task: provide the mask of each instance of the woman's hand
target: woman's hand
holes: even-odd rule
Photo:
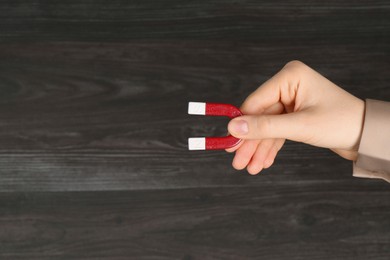
[[[362,132],[365,106],[363,101],[345,91],[300,61],[291,61],[282,70],[262,85],[248,97],[242,105],[241,109],[245,116],[238,117],[230,121],[228,129],[233,136],[243,139],[239,146],[226,150],[230,152],[236,152],[233,162],[233,167],[239,170],[246,168],[250,174],[256,174],[272,165],[277,154],[287,139],[320,147],[329,148],[344,158],[355,161]]]

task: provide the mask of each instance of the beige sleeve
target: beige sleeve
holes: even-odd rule
[[[390,102],[366,99],[365,117],[361,141],[358,152],[358,157],[356,161],[353,165],[353,176],[367,178],[376,178],[383,179],[390,182]]]

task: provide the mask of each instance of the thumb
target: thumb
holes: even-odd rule
[[[276,115],[247,115],[238,117],[231,120],[228,125],[228,130],[231,135],[241,139],[257,139],[278,138],[282,138],[301,142],[306,139],[305,135],[308,131],[304,123],[300,112],[295,112],[295,113]]]

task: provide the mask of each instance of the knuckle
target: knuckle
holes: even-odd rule
[[[291,93],[287,96],[291,98],[289,99],[294,99],[297,89],[297,88],[300,84],[300,82],[306,78],[308,74],[309,70],[308,66],[302,62],[297,60],[294,60],[289,62],[285,65],[281,71],[281,79],[280,88],[284,90],[287,94],[289,92]]]
[[[291,60],[293,61],[289,61],[288,63],[285,63],[287,64],[283,67],[288,68],[299,68],[304,66],[306,65],[302,62],[298,60]]]
[[[294,75],[299,75],[303,73],[303,72],[307,70],[308,66],[302,62],[297,60],[294,60],[289,62],[283,67],[283,71],[286,73]]]

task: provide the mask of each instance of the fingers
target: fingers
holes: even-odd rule
[[[245,140],[242,140],[239,144],[233,147],[225,149],[225,151],[230,153],[234,152],[240,148],[245,142]]]
[[[245,116],[237,117],[229,122],[228,127],[229,132],[234,136],[238,138],[247,140],[254,139],[263,139],[278,138],[289,139],[295,141],[303,141],[307,138],[309,138],[309,132],[310,122],[305,112],[296,112],[291,114],[273,115]]]
[[[284,111],[284,107],[282,103],[278,102],[275,104],[274,104],[268,108],[264,111],[264,114],[271,114],[269,115],[276,114],[280,114]],[[234,152],[241,147],[241,146],[245,141],[246,140],[242,140],[239,144],[231,148],[225,149],[225,151],[230,153]]]
[[[261,142],[257,148],[250,162],[247,167],[248,172],[252,175],[256,175],[264,169],[266,169],[270,167],[273,163],[278,152],[281,148],[283,145],[285,141],[285,139],[266,139]]]
[[[236,152],[232,164],[235,169],[240,170],[244,169],[247,165],[252,157],[260,141],[256,140],[247,140]]]
[[[271,139],[264,139],[266,140],[262,140],[262,141],[257,148],[249,164],[248,163],[247,171],[252,175],[258,174],[264,167],[264,162],[271,149],[274,145],[275,140]]]
[[[269,168],[273,164],[277,154],[283,145],[285,141],[285,139],[276,139],[274,145],[270,150],[264,162],[264,167],[265,169]]]
[[[287,64],[283,69],[276,74],[270,79],[261,85],[258,89],[248,96],[242,105],[241,109],[244,114],[257,114],[261,113],[271,106],[279,102],[280,102],[285,106],[290,106],[294,103],[297,90],[299,86],[300,79],[302,72],[307,66],[300,62],[296,61],[292,61]]]
[[[271,78],[260,86],[256,91],[249,95],[243,103],[240,109],[244,114],[257,114],[262,113],[269,107],[276,103],[280,100],[280,94],[279,96],[278,86],[275,86],[274,78]]]
[[[305,71],[307,66],[300,62],[293,61],[289,63],[277,74],[261,86],[246,99],[241,108],[245,116],[239,117],[234,119],[229,122],[228,129],[231,134],[238,138],[245,139],[287,138],[296,141],[301,141],[305,138],[302,132],[306,123],[302,120],[304,113],[300,112],[294,112],[295,100],[300,83],[301,73]],[[284,111],[290,114],[274,115],[282,113]],[[265,114],[267,111],[271,116]]]
[[[284,143],[285,139],[302,142],[306,139],[310,138],[308,126],[310,126],[309,117],[303,112],[295,112],[300,104],[296,100],[301,78],[307,66],[300,62],[294,61],[289,63],[279,72],[269,80],[263,84],[246,99],[241,107],[241,111],[246,115],[231,120],[228,125],[228,130],[230,134],[243,140],[238,146],[225,150],[228,152],[236,152],[233,162],[234,169],[242,169],[246,167],[250,174],[256,174],[264,168],[268,168],[272,165],[277,154]],[[286,112],[291,114],[281,114]]]
[[[282,114],[283,113],[285,109],[284,105],[280,102],[278,102],[265,109],[266,110],[262,113],[257,113],[257,115],[261,114],[270,115]]]

